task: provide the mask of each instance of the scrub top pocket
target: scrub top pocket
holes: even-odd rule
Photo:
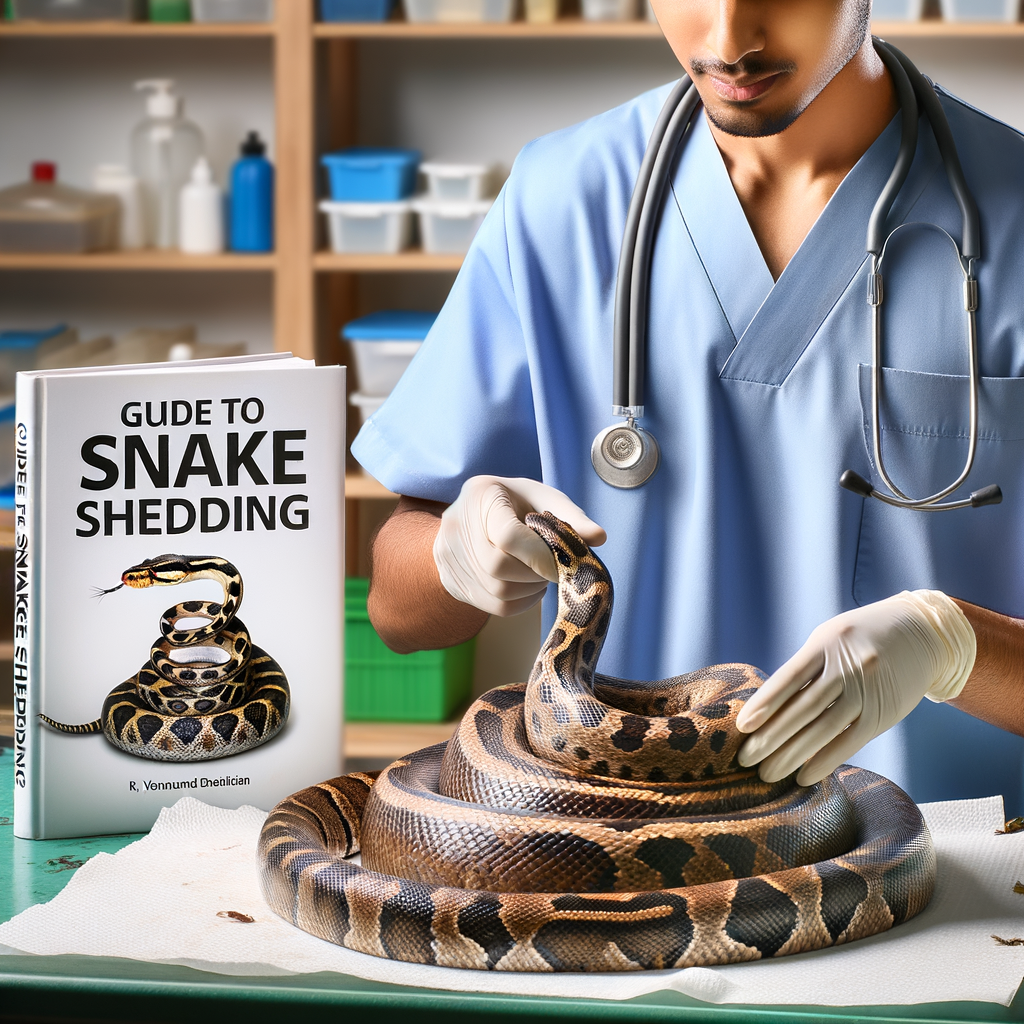
[[[982,378],[979,387],[979,438],[973,470],[956,498],[993,483],[1002,487],[1003,501],[1000,505],[935,512],[898,509],[871,498],[863,499],[852,596],[860,606],[905,590],[929,588],[1016,617],[1024,617],[1024,378]],[[923,700],[908,717],[853,756],[851,762],[891,777],[917,801],[976,798],[1002,793],[1008,817],[1024,813],[1024,740],[946,705]],[[882,377],[882,454],[891,480],[913,497],[931,494],[952,482],[961,472],[968,449],[969,378],[885,368]],[[858,367],[866,462],[854,470],[870,466],[870,481],[884,491],[873,457],[870,366]]]
[[[991,483],[1001,486],[1004,501],[998,505],[938,512],[927,512],[895,508],[875,499],[864,499],[853,584],[853,598],[860,606],[908,589],[939,589],[950,595],[1017,617],[1024,617],[1024,378],[982,378],[979,387],[979,437],[973,469],[965,485],[953,497],[962,497]],[[961,472],[969,447],[969,380],[966,376],[925,373],[887,368],[882,371],[882,455],[891,480],[912,498],[931,494],[952,482]],[[859,381],[864,443],[872,483],[885,493],[874,459],[872,440],[871,367],[860,364]]]

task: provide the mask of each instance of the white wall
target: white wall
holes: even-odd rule
[[[143,38],[7,39],[0,41],[0,187],[26,178],[31,160],[55,160],[60,166],[60,178],[70,184],[88,188],[93,167],[100,162],[128,163],[130,130],[145,115],[143,96],[132,89],[134,81],[146,78],[174,78],[185,101],[185,114],[203,129],[214,168],[221,180],[236,155],[240,141],[248,129],[257,129],[265,139],[273,140],[272,50],[269,39],[151,39]]]
[[[362,45],[360,61],[360,137],[367,144],[405,145],[420,148],[429,157],[496,160],[508,168],[522,144],[537,136],[583,119],[679,75],[679,66],[664,40],[627,41],[433,41],[367,42]],[[1024,39],[1001,40],[894,40],[934,79],[972,103],[1024,130]]]
[[[536,136],[580,120],[678,75],[679,67],[663,40],[469,40],[365,41],[359,44],[359,135],[364,143],[415,146],[431,157],[489,160],[507,169],[521,146]],[[0,39],[0,187],[24,179],[32,159],[56,159],[63,181],[86,186],[95,163],[128,160],[128,132],[142,114],[142,101],[130,88],[138,77],[175,77],[187,102],[187,113],[203,127],[216,171],[222,181],[243,134],[254,127],[273,144],[272,48],[269,40],[173,39]],[[265,275],[208,275],[4,273],[0,275],[0,328],[69,319],[90,335],[145,324],[168,326],[194,321],[209,341],[246,339],[254,351],[270,347],[271,313]],[[998,41],[895,40],[938,81],[971,102],[1024,129],[1024,39]],[[388,305],[439,308],[452,275],[378,276],[361,281],[361,304],[366,310]]]
[[[663,40],[497,41],[468,40],[363,42],[360,49],[359,136],[364,144],[408,146],[421,149],[426,157],[496,162],[507,172],[519,149],[529,140],[597,113],[680,75],[680,66]],[[969,102],[1024,130],[1024,39],[1007,40],[894,40],[934,79]],[[359,304],[364,311],[391,305],[410,308],[439,308],[453,278],[437,274],[414,283],[382,275],[362,279]]]
[[[201,126],[216,174],[222,183],[247,130],[256,129],[273,146],[273,108],[272,51],[269,39],[0,39],[0,188],[25,180],[32,160],[54,160],[63,183],[89,188],[93,166],[102,162],[130,163],[130,130],[144,114],[143,97],[131,87],[137,78],[174,77],[186,102],[186,115]],[[46,272],[0,272],[0,328],[44,325],[60,321],[73,323],[86,337],[144,326],[198,325],[201,339],[212,342],[245,340],[253,352],[272,348],[272,315],[269,274],[259,273],[175,274]]]

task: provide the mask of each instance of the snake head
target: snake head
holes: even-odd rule
[[[138,589],[142,589],[154,586],[166,586],[178,584],[191,575],[187,558],[177,554],[165,554],[144,561],[125,570],[121,576],[122,584]]]
[[[571,526],[548,511],[528,513],[525,517],[525,524],[538,534],[552,551],[555,557],[560,576],[567,570],[571,572],[584,559],[588,557],[596,558],[587,544]]]
[[[555,557],[555,566],[558,570],[558,599],[561,604],[571,605],[588,595],[595,596],[597,592],[593,588],[597,585],[599,591],[607,594],[608,609],[611,607],[611,576],[601,559],[597,557],[583,538],[568,523],[561,520],[552,512],[531,512],[526,515],[525,522],[548,546]]]

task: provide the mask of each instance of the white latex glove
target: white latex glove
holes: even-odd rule
[[[570,525],[589,544],[595,546],[605,543],[607,533],[561,491],[529,478],[506,478],[480,475],[466,480],[456,501],[444,511],[432,552],[441,582],[452,597],[491,614],[506,616],[522,613],[540,601],[549,581],[557,581],[554,557],[545,542],[522,521],[527,513],[549,511]]]
[[[752,733],[737,753],[741,765],[760,764],[759,775],[766,781],[780,780],[802,765],[796,782],[810,786],[832,772],[865,744],[903,719],[925,696],[937,703],[957,697],[970,675],[976,656],[976,635],[959,606],[940,591],[919,590],[900,594],[838,615],[815,628],[802,648],[763,684],[740,711],[735,724],[740,731]]]

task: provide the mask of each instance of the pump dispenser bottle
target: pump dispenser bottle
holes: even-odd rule
[[[200,128],[183,116],[181,99],[173,91],[174,81],[166,79],[136,81],[135,89],[151,91],[146,100],[146,116],[133,130],[131,144],[133,167],[142,187],[146,243],[164,250],[177,246],[178,200],[180,191],[187,182],[197,161],[204,153],[204,142]]]

